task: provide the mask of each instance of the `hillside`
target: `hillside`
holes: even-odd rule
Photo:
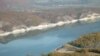
[[[0,11],[0,42],[4,42],[4,43],[16,38],[17,39],[16,37],[20,35],[24,35],[23,36],[28,34],[28,33],[32,31],[33,34],[33,31],[36,32],[40,32],[38,31],[34,31],[35,30],[41,30],[49,28],[54,28],[52,27],[60,26],[65,24],[69,24],[74,22],[74,23],[78,22],[76,23],[81,23],[82,21],[86,21],[86,22],[91,21],[95,22],[97,17],[99,20],[100,16],[100,8],[92,7],[69,7],[67,8],[58,8],[45,10],[29,11]]]
[[[81,36],[80,37],[80,38],[74,41],[69,43],[70,44],[66,44],[62,47],[58,49],[57,48],[55,52],[54,50],[54,52],[47,55],[48,56],[100,56],[100,44],[99,46],[100,40],[100,32],[96,33],[93,33]]]
[[[26,27],[35,26],[46,23],[55,23],[59,21],[65,21],[69,20],[78,19],[85,17],[90,14],[94,13],[98,13],[99,15],[100,8],[83,8],[79,7],[75,8],[69,7],[71,8],[60,8],[56,9],[44,10],[37,11],[31,12],[33,11],[29,12],[25,11],[24,12],[12,11],[7,11],[3,12],[5,11],[0,12],[0,33],[8,31],[11,31],[15,29],[26,28]]]

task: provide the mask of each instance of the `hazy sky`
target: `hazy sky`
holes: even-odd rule
[[[22,9],[31,8],[38,5],[39,6],[46,6],[59,5],[63,5],[61,4],[66,5],[67,4],[68,5],[72,4],[77,5],[78,3],[78,5],[82,4],[86,4],[97,5],[100,3],[100,0],[0,0],[0,10],[7,9],[20,9],[21,8]]]

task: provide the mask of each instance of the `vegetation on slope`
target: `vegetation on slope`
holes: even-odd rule
[[[69,53],[57,52],[58,51],[50,53],[46,56],[100,56],[100,43],[99,45],[100,41],[100,32],[96,33],[93,33],[81,36],[80,38],[74,41],[69,43],[69,44],[79,48],[80,49],[76,49],[73,53]],[[69,51],[68,49],[66,52]],[[63,46],[63,48],[64,48],[64,47]]]
[[[82,36],[78,39],[70,43],[71,45],[83,48],[100,48],[100,33],[91,33],[93,34],[89,34]]]

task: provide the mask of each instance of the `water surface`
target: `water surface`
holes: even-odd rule
[[[80,35],[92,32],[100,32],[100,23],[99,21],[94,23],[81,24],[79,23],[68,25],[58,28],[53,29],[46,32],[44,32],[36,36],[26,36],[25,38],[21,39],[17,39],[9,42],[5,44],[0,44],[0,56],[27,56],[29,54],[33,56],[39,56],[44,53],[47,53],[52,51],[56,48],[63,45],[64,44],[70,41],[72,41],[78,38]]]

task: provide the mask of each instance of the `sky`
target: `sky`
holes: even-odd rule
[[[28,9],[40,6],[46,6],[59,5],[68,5],[72,4],[73,5],[78,5],[76,4],[80,5],[83,4],[81,5],[86,4],[91,4],[91,6],[94,5],[98,5],[100,2],[100,0],[0,0],[0,10],[9,9]]]

